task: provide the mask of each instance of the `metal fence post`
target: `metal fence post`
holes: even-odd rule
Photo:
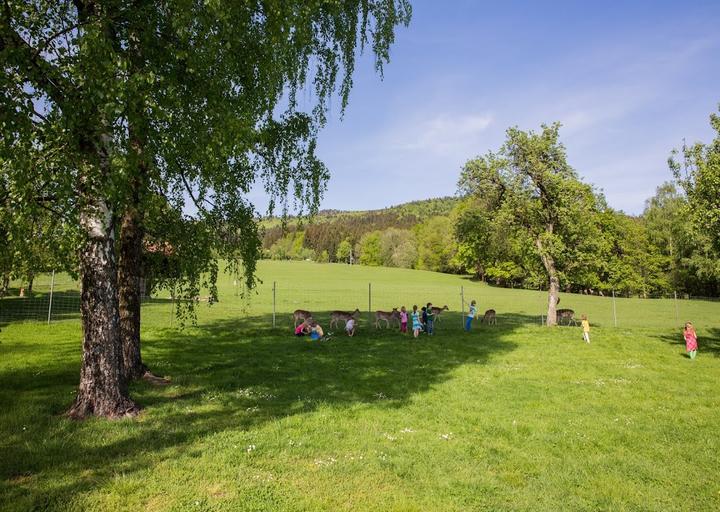
[[[272,296],[272,325],[274,329],[276,326],[276,283],[277,282],[273,281]]]
[[[674,302],[675,312],[676,322],[679,322],[679,313],[677,299],[677,293],[678,292],[674,291]]]
[[[371,289],[371,283],[368,283],[368,320],[369,324],[372,323],[372,303],[371,298],[372,294]]]
[[[461,322],[464,328],[464,315],[465,311],[464,307],[465,302],[464,301],[464,288],[461,284],[461,289],[460,293],[461,299]]]
[[[53,300],[54,284],[55,276],[55,272],[53,269],[52,273],[49,298],[48,314],[47,321],[48,325],[50,324],[51,318],[52,306]]]
[[[614,289],[612,291],[612,307],[613,311],[614,327],[617,327],[616,307],[616,305]]]

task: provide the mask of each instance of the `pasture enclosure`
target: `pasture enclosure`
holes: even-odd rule
[[[547,291],[499,288],[459,276],[404,269],[266,260],[259,262],[258,274],[262,280],[253,291],[244,290],[240,277],[224,274],[218,278],[219,302],[208,306],[202,293],[197,308],[198,323],[226,317],[245,317],[277,327],[286,327],[290,314],[297,308],[319,313],[318,320],[327,322],[330,310],[361,310],[360,323],[374,323],[374,310],[387,310],[404,305],[410,310],[415,303],[419,308],[429,302],[436,306],[448,306],[450,310],[442,313],[441,320],[462,326],[461,313],[466,312],[471,300],[476,299],[480,316],[487,309],[496,309],[500,324],[542,324],[547,308]],[[686,321],[700,319],[709,327],[720,327],[720,300],[716,298],[697,298],[676,294],[671,296],[646,298],[604,297],[566,293],[561,293],[560,309],[573,309],[577,318],[586,313],[594,326],[630,328],[662,328],[679,327]],[[0,299],[0,324],[21,321],[50,321],[79,318],[80,291],[79,283],[66,274],[38,274],[35,279],[32,296],[18,297],[20,282],[12,282],[11,295]],[[178,326],[173,310],[177,300],[188,300],[173,297],[165,290],[157,294],[143,297],[144,318],[158,328]]]

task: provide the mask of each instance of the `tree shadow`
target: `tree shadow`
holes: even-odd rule
[[[32,426],[29,431],[4,432],[0,450],[0,496],[0,508],[22,497],[29,508],[52,509],[75,494],[106,484],[119,469],[127,475],[172,457],[202,438],[226,431],[247,431],[283,417],[311,413],[321,407],[349,407],[360,404],[381,408],[397,408],[449,378],[454,369],[464,364],[481,365],[516,348],[507,338],[520,326],[538,322],[533,318],[513,314],[513,321],[463,332],[460,314],[448,314],[436,327],[436,334],[415,339],[396,330],[376,329],[362,319],[356,336],[348,338],[340,327],[322,341],[294,337],[291,323],[272,329],[270,315],[212,321],[183,331],[171,329],[155,331],[156,337],[143,342],[144,360],[155,373],[171,377],[172,384],[161,389],[140,381],[131,385],[131,395],[145,409],[139,420],[125,420],[109,425],[104,420],[70,421],[60,415],[72,402],[68,391],[76,388],[80,360],[77,348],[64,345],[64,357],[52,358],[34,373],[29,367],[4,369],[0,374],[0,388],[13,392],[0,394],[0,406],[15,416],[11,424]],[[34,476],[44,478],[63,473],[63,484],[39,485]],[[102,441],[107,430],[122,431],[111,441]],[[328,311],[317,315],[328,334]],[[40,345],[33,345],[38,350],[54,350]],[[41,452],[34,447],[42,442]]]
[[[40,321],[47,320],[50,307],[50,293],[34,293],[27,297],[9,296],[0,299],[0,325],[21,321]],[[76,319],[80,318],[80,292],[75,290],[53,292],[52,302],[51,320],[57,320]]]

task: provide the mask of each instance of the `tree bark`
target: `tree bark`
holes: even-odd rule
[[[556,308],[558,301],[560,285],[554,260],[551,255],[547,254],[543,247],[542,240],[538,237],[536,242],[541,258],[549,279],[548,300],[548,308],[546,322],[546,326],[553,326],[557,324],[557,317]],[[552,234],[552,225],[550,225],[547,230]]]
[[[141,305],[140,282],[141,276],[143,230],[139,210],[132,205],[124,213],[121,223],[118,271],[119,311],[119,324],[122,349],[123,369],[124,378],[128,381],[141,378],[146,372],[147,368],[142,361],[140,343]]]
[[[2,286],[0,290],[0,297],[4,297],[8,294],[10,279],[10,277],[8,273],[4,273],[6,274],[3,274],[2,282]]]
[[[79,255],[82,287],[81,298],[81,311],[83,330],[83,354],[79,387],[75,401],[68,414],[71,418],[82,419],[92,415],[113,418],[135,415],[138,411],[136,404],[129,398],[121,370],[122,357],[119,334],[117,283],[117,273],[114,250],[113,216],[104,201],[94,201],[94,207],[83,212],[81,221],[88,237]]]
[[[30,272],[29,274],[28,272],[28,280],[27,291],[28,295],[32,295],[33,290],[34,278],[34,272]]]

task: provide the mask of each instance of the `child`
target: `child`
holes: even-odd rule
[[[316,321],[312,321],[311,325],[310,334],[310,338],[313,340],[321,340],[324,335],[323,329],[322,328]]]
[[[427,326],[426,328],[427,322],[427,309],[424,305],[421,309],[422,313],[421,316],[421,331],[425,331],[426,333]]]
[[[303,337],[304,336],[310,332],[310,328],[308,322],[308,320],[306,319],[296,327],[294,332],[295,336],[299,337]]]
[[[684,337],[686,345],[686,350],[690,358],[690,359],[694,360],[697,352],[698,347],[697,342],[697,337],[695,329],[691,322],[686,322],[684,329]]]
[[[476,302],[475,300],[472,300],[470,304],[470,308],[468,314],[466,318],[465,326],[465,330],[468,332],[470,331],[473,319],[474,319],[477,313]]]
[[[400,312],[400,321],[401,323],[400,328],[400,332],[403,333],[407,333],[407,331],[408,315],[405,306],[402,306]]]
[[[581,325],[583,329],[583,338],[585,342],[589,344],[590,342],[590,338],[589,333],[590,329],[590,325],[587,318],[587,315],[583,314],[581,318]]]
[[[434,314],[432,308],[432,303],[428,302],[426,308],[426,313],[427,317],[426,322],[426,331],[428,335],[434,335]]]
[[[355,322],[354,318],[351,317],[346,323],[345,329],[348,336],[350,336],[350,337],[354,336],[355,330]]]
[[[413,305],[413,310],[411,315],[412,319],[413,329],[414,338],[418,338],[422,325],[421,327],[420,313],[418,312],[417,305]]]

